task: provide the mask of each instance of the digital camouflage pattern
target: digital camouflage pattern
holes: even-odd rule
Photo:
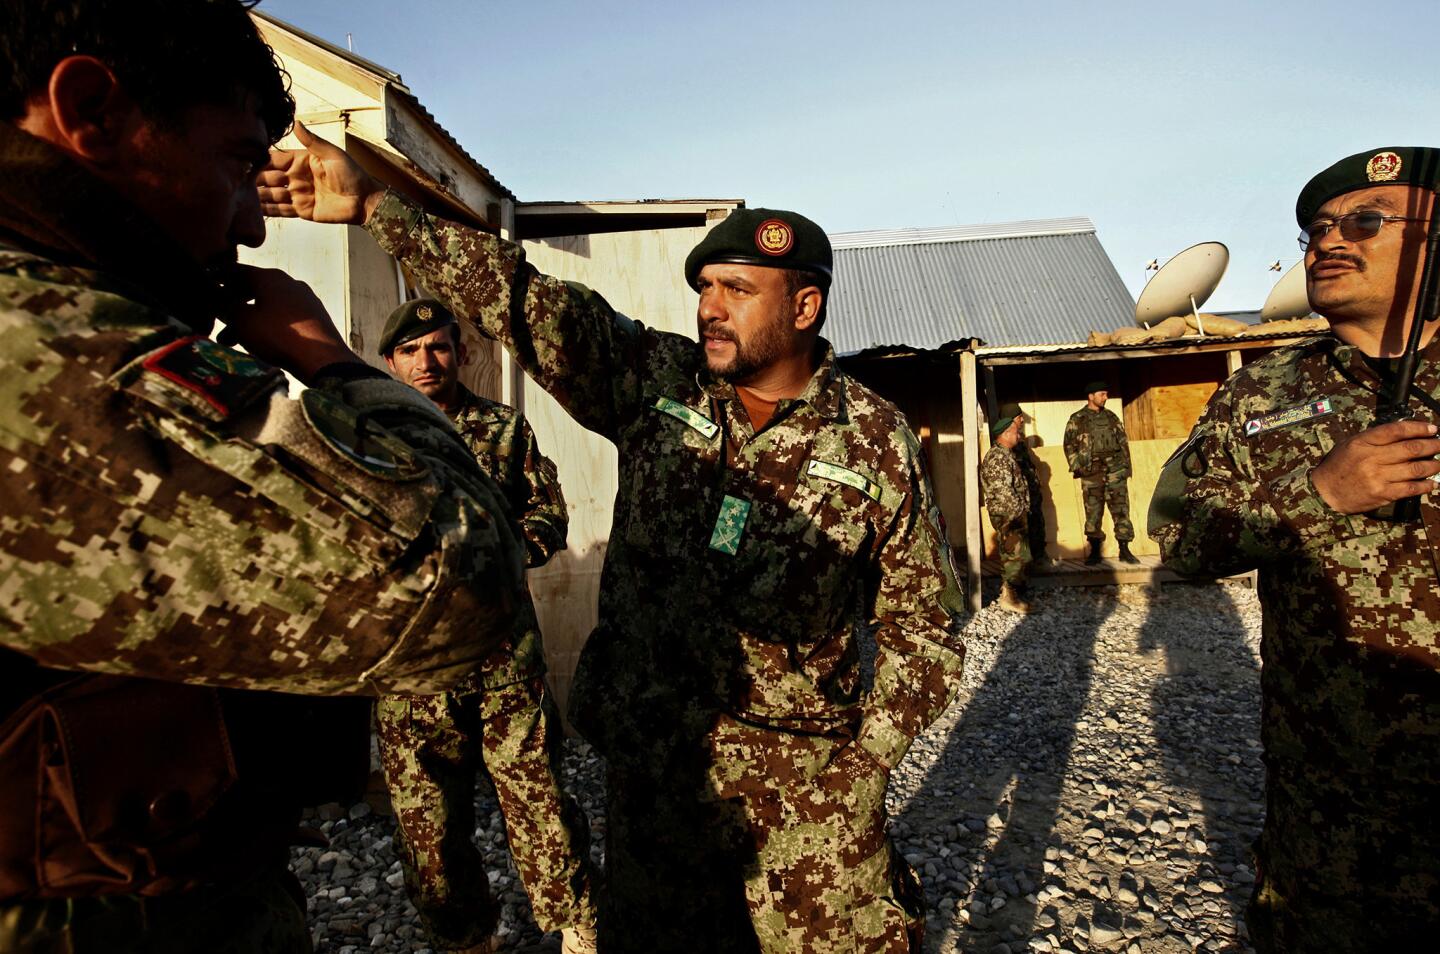
[[[732,386],[710,378],[695,340],[655,332],[616,313],[594,292],[537,274],[519,247],[424,214],[392,193],[383,198],[366,227],[458,315],[504,343],[532,376],[580,422],[618,445],[620,490],[602,578],[599,627],[586,644],[572,694],[576,725],[607,758],[607,872],[611,895],[600,926],[606,950],[744,950],[760,943],[776,951],[764,906],[746,901],[769,890],[772,906],[821,912],[802,946],[831,951],[832,924],[875,904],[830,852],[850,792],[828,789],[841,778],[808,776],[803,766],[781,773],[765,759],[799,739],[818,739],[874,762],[876,774],[896,765],[915,735],[939,714],[957,690],[963,651],[949,608],[959,606],[918,444],[896,409],[841,373],[829,348],[803,394],[778,404],[771,422],[757,435]],[[838,806],[812,829],[763,807],[796,778],[802,797]],[[856,612],[870,619],[878,646],[873,689],[861,691]],[[897,885],[903,874],[881,842],[868,860],[876,884]],[[727,719],[755,731],[752,742],[716,753]],[[726,497],[749,506],[727,509],[739,531],[712,547]],[[716,773],[749,780],[754,792],[718,791]],[[797,880],[767,865],[783,859],[807,873]],[[887,928],[887,945],[904,943],[898,921]],[[717,813],[754,822],[716,826]],[[786,882],[807,893],[784,895]]]
[[[1021,587],[1026,581],[1031,560],[1029,517],[1032,509],[1031,490],[1019,461],[1021,453],[1028,455],[1028,450],[1018,453],[997,443],[988,450],[980,466],[980,479],[982,496],[997,536],[997,544],[1004,582]]]
[[[563,793],[557,776],[562,727],[545,687],[543,643],[528,595],[515,637],[508,639],[454,690],[431,696],[399,695],[382,697],[376,708],[377,734],[386,781],[400,830],[401,859],[409,893],[430,935],[447,948],[460,948],[484,942],[497,924],[499,909],[490,896],[482,856],[473,843],[475,776],[481,769],[491,777],[505,822],[510,848],[541,929],[594,925],[595,917],[588,860],[588,827],[581,809]],[[540,453],[532,430],[518,410],[481,397],[462,387],[460,405],[451,413],[457,428],[480,467],[500,486],[528,549],[527,565],[539,566],[565,546],[568,516],[554,463]]]
[[[382,763],[401,835],[399,846],[408,892],[432,938],[445,949],[479,944],[492,933],[499,917],[499,904],[490,894],[482,857],[475,845],[475,774],[483,769],[492,780],[506,827],[508,842],[538,925],[546,931],[595,923],[588,857],[588,825],[580,808],[561,791],[557,778],[562,726],[544,685],[542,674],[526,680],[483,689],[474,681],[463,689],[427,696],[386,696],[377,703],[377,732]],[[499,666],[508,664],[504,653],[496,653]]]
[[[1433,946],[1440,919],[1440,707],[1440,514],[1434,497],[1423,497],[1420,520],[1401,524],[1369,514],[1348,517],[1330,510],[1311,485],[1310,473],[1336,445],[1374,424],[1381,378],[1358,350],[1329,335],[1275,352],[1234,374],[1213,396],[1191,436],[1165,467],[1152,505],[1149,525],[1168,566],[1180,572],[1218,576],[1258,569],[1263,612],[1262,731],[1267,771],[1267,817],[1258,847],[1259,879],[1249,918],[1256,945],[1272,951],[1419,950]],[[1440,346],[1431,343],[1422,356],[1415,391],[1440,397]],[[1436,417],[1416,402],[1421,420]]]
[[[1078,410],[1068,419],[1063,441],[1064,451],[1070,471],[1080,479],[1085,513],[1085,536],[1091,540],[1103,540],[1102,520],[1105,506],[1109,506],[1117,541],[1128,542],[1134,539],[1133,525],[1130,520],[1127,482],[1131,472],[1131,461],[1127,437],[1123,425],[1114,413],[1104,408],[1093,410],[1088,405]]]
[[[478,473],[445,417],[416,393],[394,381],[361,380],[287,399],[282,373],[200,336],[118,291],[110,279],[17,251],[0,251],[0,534],[0,643],[50,666],[236,687],[311,693],[433,691],[460,680],[510,630],[519,578],[518,551],[492,484]]]

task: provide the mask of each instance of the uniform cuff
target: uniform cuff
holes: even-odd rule
[[[387,190],[364,226],[376,240],[383,250],[395,256],[405,245],[409,235],[421,217],[422,211],[393,190]]]
[[[903,759],[913,739],[896,727],[883,721],[874,715],[869,715],[863,720],[855,741],[873,758],[887,769],[892,769]]]
[[[1305,467],[1270,483],[1269,494],[1277,516],[1294,535],[1304,549],[1316,549],[1381,529],[1363,525],[1373,522],[1362,517],[1342,514],[1330,507],[1315,488],[1311,479],[1312,469]]]

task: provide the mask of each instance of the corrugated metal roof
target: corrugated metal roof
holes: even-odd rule
[[[948,342],[973,336],[994,347],[1084,341],[1091,329],[1108,330],[1132,324],[1135,304],[1087,219],[1070,218],[956,228],[839,234],[831,238],[835,248],[835,281],[830,298],[825,333],[842,355],[879,347],[935,349]],[[861,245],[860,235],[874,239]]]

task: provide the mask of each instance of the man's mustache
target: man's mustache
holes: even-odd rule
[[[1317,253],[1314,263],[1316,265],[1328,261],[1335,261],[1349,263],[1358,271],[1364,272],[1368,267],[1366,261],[1361,258],[1345,254],[1333,253]]]
[[[701,327],[701,333],[702,337],[709,337],[734,342],[738,340],[733,332],[721,326],[712,323]]]

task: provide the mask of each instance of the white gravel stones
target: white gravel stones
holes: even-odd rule
[[[898,848],[920,875],[928,898],[927,951],[1188,954],[1193,951],[1249,952],[1240,916],[1255,878],[1247,851],[1263,818],[1263,781],[1258,738],[1259,605],[1248,588],[1226,585],[1171,585],[1156,595],[1103,589],[1042,590],[1029,617],[1016,617],[988,607],[966,624],[968,656],[961,699],[916,742],[893,774],[888,799]],[[424,952],[430,947],[405,894],[390,816],[364,803],[324,806],[306,819],[331,839],[328,848],[296,849],[293,865],[309,896],[311,926],[319,952]],[[541,936],[511,862],[493,794],[483,786],[477,801],[478,837],[501,909],[503,950],[557,952],[558,936]],[[583,743],[566,742],[565,782],[591,816],[593,857],[600,863],[604,817],[600,762]]]

